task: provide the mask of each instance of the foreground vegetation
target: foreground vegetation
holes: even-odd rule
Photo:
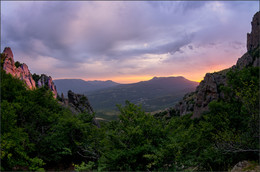
[[[259,68],[250,67],[239,71],[229,71],[228,76],[228,85],[221,88],[226,91],[225,100],[210,102],[210,111],[198,119],[191,119],[191,114],[180,117],[173,114],[170,118],[161,113],[154,116],[148,114],[140,107],[128,102],[123,106],[118,106],[120,113],[118,120],[101,123],[101,129],[91,123],[93,116],[86,113],[75,115],[60,105],[53,97],[52,93],[45,88],[41,88],[31,91],[26,89],[22,82],[1,70],[1,170],[65,170],[69,169],[84,170],[97,170],[101,171],[108,170],[167,170],[171,171],[186,170],[190,171],[197,170],[217,171],[230,169],[238,162],[242,160],[258,161],[259,157]]]

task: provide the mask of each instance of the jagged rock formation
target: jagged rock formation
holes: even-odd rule
[[[3,62],[3,70],[5,70],[7,74],[10,74],[15,77],[18,78],[23,81],[29,89],[34,89],[37,87],[41,87],[46,86],[53,92],[55,99],[57,96],[57,92],[56,87],[53,82],[51,77],[44,74],[43,74],[39,77],[34,77],[30,72],[27,65],[23,63],[23,64],[18,63],[20,62],[14,62],[13,53],[10,47],[6,47],[3,52],[3,55],[4,53],[6,57]]]
[[[223,71],[212,73],[207,73],[203,80],[196,89],[196,91],[191,93],[186,94],[183,99],[183,100],[176,104],[175,109],[181,116],[193,112],[193,117],[199,117],[201,113],[208,110],[208,105],[211,101],[221,99],[219,98],[224,98],[224,93],[219,89],[222,85],[226,86],[226,72],[229,70],[223,70]]]
[[[259,66],[259,59],[260,35],[260,12],[257,12],[254,16],[252,21],[251,23],[252,29],[251,33],[248,33],[247,36],[247,48],[248,52],[244,54],[241,58],[238,59],[236,66],[237,68],[241,69],[247,66],[255,66],[253,67]]]
[[[227,84],[226,77],[226,73],[230,70],[238,69],[242,69],[249,66],[253,66],[255,67],[259,66],[259,58],[260,26],[259,21],[260,17],[260,12],[257,12],[253,18],[252,25],[252,29],[251,33],[247,37],[247,46],[248,52],[244,54],[241,58],[238,59],[237,63],[233,67],[219,72],[211,73],[207,73],[204,78],[196,89],[196,91],[185,95],[182,101],[175,105],[175,110],[180,116],[193,112],[193,118],[201,116],[203,112],[207,111],[209,103],[214,100],[218,100],[224,97],[224,93],[219,89],[222,85],[226,86]]]
[[[90,114],[93,114],[94,112],[93,108],[92,107],[89,102],[88,98],[85,96],[81,94],[76,94],[70,90],[68,92],[68,99],[64,98],[64,96],[62,93],[61,97],[61,101],[64,106],[69,108],[72,113],[77,114],[87,112]],[[94,116],[93,121],[93,122],[96,126],[100,127],[98,122],[96,120]]]
[[[37,81],[36,82],[37,87],[45,87],[45,86],[50,89],[53,93],[55,98],[57,98],[57,91],[56,86],[55,86],[53,81],[51,77],[52,76],[48,76],[44,74],[41,74],[41,75]]]
[[[79,94],[77,94],[73,93],[70,89],[68,92],[68,101],[69,105],[79,112],[87,112],[91,114],[94,112],[93,109],[90,104],[86,96]]]
[[[252,29],[251,33],[248,33],[247,36],[247,50],[250,51],[254,50],[255,48],[259,47],[260,41],[260,16],[260,12],[258,12],[254,15],[253,20],[251,23]]]
[[[3,66],[3,70],[5,70],[7,74],[11,74],[12,76],[20,79],[23,80],[29,89],[34,89],[36,88],[35,81],[34,81],[30,72],[27,65],[23,63],[24,64],[17,63],[16,62],[17,66],[15,64],[12,51],[11,48],[7,47],[6,47],[3,52],[6,56],[6,57],[4,60]]]
[[[224,98],[224,93],[220,90],[220,86],[222,85],[226,85],[226,74],[227,70],[224,70],[224,71],[213,73],[207,73],[203,80],[196,89],[196,97],[194,106],[194,110],[193,117],[198,117],[202,114],[201,113],[208,110],[208,105],[211,101],[221,99],[219,98]]]

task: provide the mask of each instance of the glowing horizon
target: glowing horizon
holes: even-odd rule
[[[110,80],[121,84],[127,84],[136,83],[142,81],[146,81],[150,80],[155,77],[177,77],[181,76],[187,79],[188,80],[200,83],[204,78],[206,74],[207,73],[211,73],[218,72],[229,68],[232,66],[228,66],[217,65],[213,66],[212,66],[207,69],[205,69],[205,73],[201,75],[202,74],[195,75],[194,77],[189,75],[182,74],[176,75],[171,75],[165,76],[167,75],[161,76],[127,76],[123,77],[107,78],[90,78],[92,79],[86,78],[77,78],[79,79],[81,79],[85,81],[106,81]],[[69,79],[67,78],[58,78],[61,79]],[[70,78],[72,79],[76,79],[76,78]]]

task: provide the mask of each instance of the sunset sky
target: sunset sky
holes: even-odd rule
[[[32,73],[51,75],[53,79],[74,78],[89,80],[111,80],[121,83],[130,83],[150,79],[155,76],[183,76],[190,80],[201,81],[206,73],[217,71],[230,67],[236,63],[237,59],[246,52],[246,34],[251,31],[251,21],[253,16],[259,9],[259,1],[244,2],[226,1],[151,1],[131,1],[127,2],[119,1],[57,1],[53,2],[49,1],[1,1],[1,51],[7,46],[12,48],[15,60],[26,63]]]

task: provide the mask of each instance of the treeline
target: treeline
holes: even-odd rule
[[[78,171],[91,171],[95,170],[102,171],[150,171],[154,170],[173,171],[187,170],[192,171],[221,171],[230,169],[238,162],[244,160],[258,161],[259,157],[259,68],[250,67],[242,70],[231,70],[228,74],[228,86],[221,87],[225,92],[225,99],[217,102],[210,102],[210,111],[203,114],[201,118],[191,119],[191,114],[180,117],[173,114],[170,118],[162,114],[154,116],[146,113],[142,108],[129,102],[124,106],[118,106],[120,113],[118,120],[101,123],[101,128],[97,128],[92,122],[93,116],[86,113],[75,115],[61,105],[46,88],[40,88],[33,90],[27,90],[23,82],[5,73],[1,68],[1,170],[70,170],[74,168]]]

